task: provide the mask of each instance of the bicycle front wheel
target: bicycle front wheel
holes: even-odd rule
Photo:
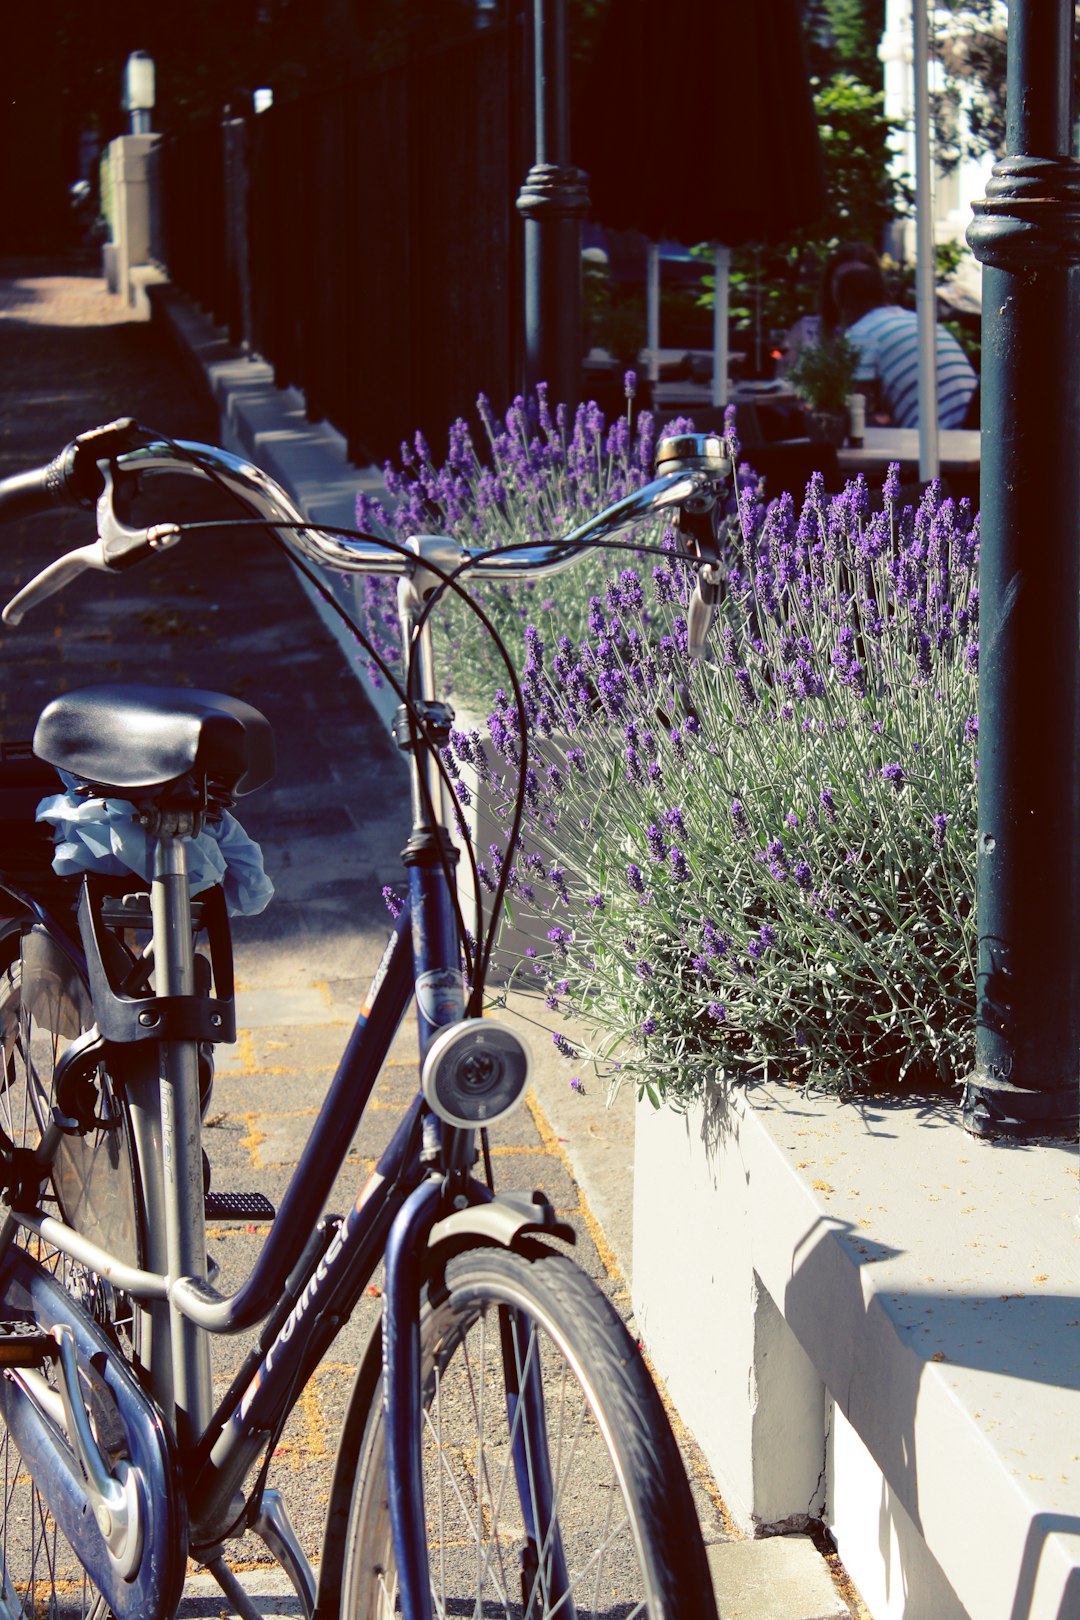
[[[19,956],[0,977],[0,1027],[3,1043],[3,1068],[0,1074],[0,1125],[18,1147],[34,1149],[51,1117],[54,1100],[54,1069],[61,1051],[93,1021],[88,992],[64,953],[43,929],[33,928],[21,937]],[[102,1620],[110,1612],[60,1531],[4,1423],[0,1420],[0,1477],[4,1493],[0,1549],[0,1616],[40,1620]],[[101,1066],[93,1083],[96,1125],[82,1135],[63,1139],[41,1205],[133,1264],[139,1263],[137,1204],[126,1107],[114,1093],[107,1071]],[[61,1283],[127,1355],[131,1352],[133,1329],[132,1305],[103,1279],[31,1236],[16,1240]]]
[[[425,1525],[433,1611],[438,1620],[463,1615],[536,1620],[590,1616],[616,1620],[715,1620],[716,1612],[704,1549],[682,1463],[663,1408],[637,1350],[609,1302],[567,1256],[533,1245],[525,1254],[482,1246],[457,1254],[427,1286],[421,1318]],[[398,1610],[398,1588],[387,1498],[383,1407],[378,1397],[372,1404],[355,1483],[346,1538],[341,1615],[347,1620],[386,1619]]]

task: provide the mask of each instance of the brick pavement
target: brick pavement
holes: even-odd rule
[[[99,680],[134,679],[221,689],[243,696],[268,714],[278,739],[279,771],[273,785],[239,807],[242,820],[263,846],[278,894],[263,918],[238,920],[235,933],[240,1041],[220,1049],[207,1140],[218,1190],[257,1190],[279,1198],[348,1033],[352,1013],[377,964],[389,928],[379,889],[401,877],[398,853],[404,837],[402,764],[284,559],[250,531],[191,541],[116,582],[94,575],[1,638],[0,738],[26,737],[42,704],[55,692]],[[26,264],[0,266],[0,476],[39,464],[82,428],[128,413],[175,436],[214,439],[215,415],[151,327],[132,319],[96,278]],[[309,1556],[316,1557],[337,1428],[357,1357],[379,1305],[372,1295],[332,1348],[284,1434],[270,1479],[282,1488]],[[578,1258],[626,1316],[630,1309],[627,1287],[576,1183],[562,1144],[535,1103],[500,1129],[496,1151],[499,1183],[511,1187],[543,1186],[579,1230]],[[399,1040],[330,1204],[339,1208],[368,1170],[395,1115],[415,1087],[415,1038],[407,1030]],[[5,527],[1,586],[12,588],[52,556],[89,538],[84,516],[66,514]],[[235,1286],[249,1268],[263,1232],[220,1226],[208,1235],[225,1287]],[[722,1512],[698,1454],[687,1441],[686,1454],[708,1540],[723,1535]],[[222,1613],[221,1597],[197,1598],[192,1590],[183,1614]],[[248,1539],[238,1551],[239,1568],[266,1559],[261,1544]]]

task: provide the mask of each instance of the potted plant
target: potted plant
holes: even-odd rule
[[[689,657],[684,616],[692,576],[675,554],[615,571],[590,606],[586,634],[562,635],[558,609],[534,617],[524,686],[537,722],[519,868],[522,886],[555,869],[560,897],[547,929],[550,1006],[604,1032],[588,1054],[600,1072],[678,1110],[700,1099],[718,1076],[730,1083],[779,1076],[836,1093],[950,1084],[967,1072],[972,1046],[978,655],[977,603],[978,525],[967,504],[944,500],[935,482],[916,509],[903,509],[895,470],[873,515],[864,483],[831,500],[815,474],[800,514],[787,495],[762,512],[753,492],[740,491],[738,528],[721,552],[728,582],[706,658]],[[517,735],[509,699],[501,695],[489,721],[490,761],[510,781]]]
[[[810,438],[839,447],[843,443],[848,427],[848,398],[852,391],[860,360],[859,350],[845,335],[836,334],[818,343],[803,346],[788,367],[787,378],[794,390],[806,403]]]

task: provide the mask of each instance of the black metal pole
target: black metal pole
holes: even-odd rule
[[[978,949],[975,1067],[964,1093],[964,1123],[975,1136],[1012,1138],[1076,1135],[1080,1110],[1080,816],[1078,812],[1078,615],[1080,611],[1080,285],[1080,166],[1072,160],[1072,0],[1010,0],[1006,155],[995,167],[967,239],[983,266],[982,479],[979,714]]]
[[[535,159],[516,202],[524,221],[526,386],[532,390],[539,381],[547,381],[552,400],[576,404],[580,398],[582,345],[581,255],[581,220],[589,205],[585,174],[569,164],[569,132],[565,0],[533,0]]]

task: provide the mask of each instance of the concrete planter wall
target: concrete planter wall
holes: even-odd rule
[[[507,980],[519,970],[530,948],[543,957],[551,951],[546,932],[559,921],[557,895],[550,885],[530,875],[528,882],[537,895],[534,904],[510,894],[509,908],[502,920],[492,962],[494,980]],[[462,766],[462,777],[469,791],[470,802],[464,812],[476,857],[491,867],[489,849],[492,844],[504,847],[509,822],[495,813],[490,791],[471,767]],[[493,764],[497,760],[485,719],[457,704],[456,727],[467,732],[477,731]],[[466,919],[471,929],[475,908],[475,891],[469,866],[463,857],[459,870],[459,891]],[[526,967],[524,983],[533,983],[533,977]],[[481,898],[490,906],[491,895],[482,890]]]
[[[1013,1148],[978,1143],[963,1133],[953,1108],[941,1102],[840,1104],[774,1086],[725,1096],[719,1091],[684,1116],[639,1105],[635,1161],[633,1294],[640,1330],[680,1413],[700,1442],[732,1513],[757,1534],[823,1517],[875,1620],[1075,1620],[1080,1614],[1080,1242],[1076,1147],[1042,1144]]]

